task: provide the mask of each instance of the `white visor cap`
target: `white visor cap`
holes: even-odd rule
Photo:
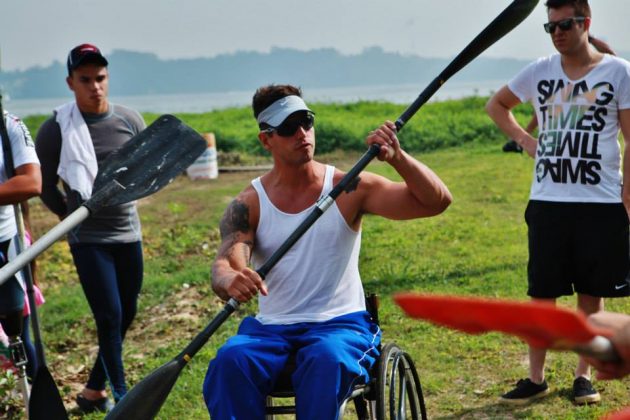
[[[312,112],[300,96],[292,95],[279,99],[266,108],[258,115],[257,120],[258,124],[265,123],[272,127],[278,127],[287,117],[295,112],[304,111]]]

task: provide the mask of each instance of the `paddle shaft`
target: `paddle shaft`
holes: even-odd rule
[[[41,338],[33,285],[33,279],[30,264],[26,264],[22,271],[23,276],[25,280],[27,292],[27,296],[31,312],[30,316],[33,327],[33,333],[35,341],[37,358],[40,365],[45,365],[45,358]],[[4,116],[4,110],[2,104],[2,97],[0,93],[0,117],[2,118],[0,122],[0,134],[2,137],[2,145],[5,171],[8,179],[13,178],[16,174],[11,144]],[[17,255],[21,254],[25,248],[24,244],[25,232],[23,216],[21,210],[20,203],[15,203],[13,206],[18,234],[17,241]]]
[[[445,82],[450,77],[465,66],[522,21],[531,11],[539,0],[516,0],[508,7],[483,30],[421,93],[417,98],[401,115],[395,122],[397,131],[400,132],[406,123],[430,98]],[[380,151],[380,146],[372,145],[368,151],[325,198],[319,200],[316,207],[313,211],[292,234],[257,272],[263,279],[278,261],[324,212],[334,201],[340,193],[347,189],[359,174]]]
[[[517,25],[530,13],[539,0],[515,0],[476,37],[455,58],[421,93],[417,98],[401,115],[395,122],[397,132],[401,131],[404,126],[415,114],[450,77],[460,70]],[[328,196],[318,201],[317,206],[302,223],[269,259],[256,271],[263,279],[278,261],[297,241],[336,199],[340,193],[348,188],[358,175],[380,151],[380,146],[372,145],[368,151],[331,192]],[[231,298],[222,312],[236,309],[239,302]]]
[[[401,130],[406,123],[443,83],[446,79],[463,67],[474,58],[521,22],[531,11],[538,0],[514,0],[470,45],[438,76],[405,111],[396,122],[397,131]],[[316,207],[281,246],[257,271],[263,279],[287,251],[330,206],[342,191],[349,190],[358,175],[380,151],[380,146],[372,145],[368,151],[360,160],[344,177],[328,196],[318,201]],[[177,370],[165,373],[163,378],[175,381],[177,377],[187,362],[202,348],[212,335],[239,306],[239,302],[231,297],[224,307],[215,317],[176,358],[154,372],[157,376],[162,374],[158,371],[177,360]],[[151,415],[156,415],[167,396],[155,397],[150,389],[144,387],[141,380],[121,401],[129,400],[128,404],[119,404],[119,409],[114,409],[107,418],[125,418],[125,415],[134,411],[134,406],[138,404],[146,404],[146,399],[159,398],[160,400],[152,406]],[[500,30],[494,30],[496,26],[501,26]],[[483,43],[478,40],[483,37]],[[149,374],[150,379],[156,379]]]
[[[43,343],[41,339],[39,320],[35,298],[33,278],[29,259],[22,271],[26,284],[28,301],[30,308],[30,315],[35,344],[36,356],[39,366],[34,378],[31,393],[25,376],[22,377],[23,393],[25,404],[25,413],[27,417],[33,420],[52,418],[59,420],[67,419],[67,414],[62,399],[46,365]],[[2,138],[3,155],[6,172],[9,179],[16,175],[10,141],[2,107],[2,98],[0,94],[0,131]],[[17,241],[17,253],[19,258],[25,247],[25,232],[23,215],[19,202],[13,205],[18,234]],[[7,277],[12,278],[14,273]]]
[[[73,212],[67,216],[58,224],[32,244],[15,258],[0,269],[0,285],[13,276],[17,271],[26,266],[35,258],[47,249],[54,243],[87,218],[88,218],[93,211],[102,207],[101,204],[108,198],[125,187],[114,180],[104,187],[100,189],[85,203]]]
[[[317,202],[316,206],[294,231],[272,255],[256,272],[264,279],[271,270],[284,255],[330,207],[341,193],[351,189],[359,174],[378,154],[380,150],[380,146],[374,143],[357,163],[349,170],[335,187],[324,197]],[[230,298],[223,308],[212,320],[175,359],[188,361],[202,348],[212,335],[229,317],[241,304],[236,299]]]
[[[137,134],[118,149],[109,155],[105,161],[100,164],[92,196],[80,207],[31,246],[27,255],[23,255],[0,269],[0,285],[54,242],[80,223],[90,215],[107,206],[112,206],[130,202],[154,193],[168,184],[200,155],[207,147],[207,143],[199,134],[172,115],[161,115],[149,126]]]
[[[399,132],[420,107],[425,104],[440,87],[452,76],[468,64],[489,47],[513,29],[525,19],[531,12],[538,2],[538,0],[515,0],[507,7],[480,33],[464,48],[442,72],[427,86],[417,98],[402,114],[395,123]]]
[[[27,262],[22,269],[22,273],[26,283],[27,294],[30,310],[30,314],[35,344],[36,355],[40,366],[42,367],[46,365],[43,344],[41,338],[39,319],[37,312],[35,297],[33,276],[32,274],[31,265]],[[23,215],[19,204],[13,205],[18,232],[17,249],[17,254],[20,255],[25,249],[25,245],[24,241],[25,237],[25,231]]]
[[[181,371],[186,365],[207,342],[214,333],[230,316],[241,305],[235,298],[230,298],[223,308],[199,334],[188,344],[184,350],[168,363],[155,371],[129,391],[126,395],[107,416],[106,420],[128,419],[131,415],[140,420],[153,418],[159,411]],[[328,195],[317,202],[316,207],[274,253],[256,272],[264,279],[269,272],[282,257],[332,204],[342,192],[353,189],[353,185],[359,174],[380,151],[380,146],[375,144],[371,146],[365,154],[331,191]],[[160,382],[170,384],[163,396],[156,397],[151,385],[159,376]],[[147,403],[146,398],[154,398]]]
[[[511,30],[529,15],[539,0],[515,0],[459,53],[455,58],[421,93],[417,98],[401,115],[395,122],[397,132],[400,132],[409,119],[414,115],[451,76],[460,70],[489,47]],[[257,272],[264,279],[266,275],[277,262],[286,252],[323,213],[332,203],[342,191],[346,190],[349,186],[372,159],[378,155],[380,148],[376,145],[372,145],[369,150],[327,197],[318,201],[317,206],[309,216]]]
[[[611,340],[605,337],[597,335],[592,340],[585,344],[581,344],[573,346],[572,350],[584,356],[589,356],[602,361],[611,362],[620,362],[621,359]]]
[[[223,308],[199,334],[171,361],[159,368],[130,390],[127,394],[107,416],[105,420],[114,420],[130,418],[130,416],[142,420],[155,418],[178,376],[186,365],[207,342],[214,333],[230,316],[241,305],[235,298],[230,298]],[[256,272],[264,279],[269,272],[282,257],[332,204],[343,191],[349,191],[353,189],[353,185],[359,174],[380,151],[380,146],[375,144],[371,146],[365,154],[331,191],[328,195],[317,202],[315,207],[307,217],[259,269]],[[151,386],[158,377],[161,384],[169,384],[163,395],[157,396]],[[146,399],[151,399],[148,404]]]
[[[8,133],[4,116],[4,110],[2,104],[2,96],[0,93],[0,134],[2,137],[2,147],[5,173],[8,179],[12,178],[15,174],[15,170],[12,153],[11,142]],[[19,366],[20,372],[18,382],[23,397],[26,417],[28,418],[29,414],[28,410],[30,393],[29,385],[27,379],[25,366]],[[17,253],[19,254],[23,248],[22,243],[24,229],[23,222],[21,217],[20,204],[16,203],[13,207],[15,212],[18,234],[19,235],[17,247]],[[32,316],[34,333],[35,337],[39,338],[39,326],[35,312],[33,318]],[[43,360],[40,356],[40,345],[37,348],[37,356],[40,361]],[[32,289],[31,282],[26,281],[27,291]],[[24,269],[24,276],[30,275],[30,270],[28,274]],[[29,304],[32,300],[29,295]],[[10,340],[16,339],[16,337],[11,337]]]

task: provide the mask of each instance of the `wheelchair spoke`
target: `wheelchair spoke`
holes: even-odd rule
[[[401,375],[399,380],[400,386],[399,390],[398,414],[396,418],[402,420],[406,419],[406,408],[407,386],[407,381],[405,371],[405,367],[401,365]]]
[[[418,375],[410,356],[394,344],[390,343],[383,347],[379,361],[376,385],[378,391],[376,398],[376,418],[380,420],[393,419],[407,419],[416,420],[420,418],[426,420],[426,412]]]
[[[398,363],[400,359],[399,356],[400,353],[396,353],[391,363],[391,368],[389,369],[391,373],[389,386],[390,384],[389,396],[390,418],[393,419],[397,419],[398,417],[396,411],[396,398],[397,394],[396,391],[398,383],[397,375],[398,373]]]

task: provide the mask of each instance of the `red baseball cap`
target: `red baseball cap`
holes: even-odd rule
[[[87,62],[91,62],[106,66],[108,65],[108,62],[97,47],[91,44],[82,44],[72,49],[69,54],[67,60],[67,64],[68,72],[70,73],[82,64]]]

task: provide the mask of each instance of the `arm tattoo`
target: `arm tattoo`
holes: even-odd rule
[[[361,180],[361,178],[357,176],[357,177],[346,186],[345,191],[348,194],[356,190]]]
[[[218,253],[217,257],[221,257],[230,260],[236,259],[240,261],[241,257],[246,264],[250,262],[252,242],[251,241],[239,242],[232,240],[222,245]]]
[[[253,243],[239,234],[247,235],[251,230],[249,222],[249,207],[243,202],[235,199],[227,208],[220,224],[220,231],[222,239],[222,243],[217,254],[229,259],[235,258],[239,259],[243,258],[247,264],[250,260]]]
[[[228,207],[220,223],[220,232],[222,237],[226,238],[238,232],[246,233],[250,230],[249,219],[249,207],[244,203],[235,199]]]

